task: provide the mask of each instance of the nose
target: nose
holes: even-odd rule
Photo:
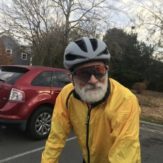
[[[98,81],[98,79],[93,75],[92,74],[88,82],[90,84],[96,84]]]

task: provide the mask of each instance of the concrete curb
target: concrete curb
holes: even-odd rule
[[[141,120],[140,122],[143,124],[151,125],[154,126],[159,127],[163,127],[163,125],[155,123],[145,121]]]

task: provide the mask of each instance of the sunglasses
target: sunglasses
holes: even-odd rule
[[[96,78],[97,79],[99,80],[104,77],[108,69],[107,66],[103,65],[92,65],[94,66],[85,67],[77,70],[72,73],[72,76],[73,74],[76,78],[77,76],[77,79],[85,83],[87,83],[90,79],[93,74]]]

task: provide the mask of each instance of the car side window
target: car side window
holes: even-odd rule
[[[70,80],[68,76],[68,73],[59,71],[55,71],[57,72],[53,72],[52,81],[52,86],[55,87],[62,87],[71,82],[70,81]]]
[[[44,72],[40,73],[37,77],[35,77],[31,84],[34,86],[45,86],[50,87],[51,86],[52,72]]]

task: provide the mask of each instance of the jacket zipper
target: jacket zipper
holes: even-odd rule
[[[86,129],[86,141],[87,155],[87,162],[90,163],[90,155],[89,142],[89,126],[90,118],[91,110],[91,106],[88,105],[88,112],[87,116]]]

